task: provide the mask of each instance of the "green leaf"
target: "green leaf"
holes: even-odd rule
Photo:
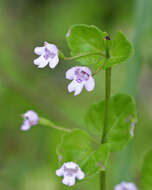
[[[144,190],[148,190],[152,189],[152,150],[150,150],[145,156],[142,168],[142,172],[141,172],[142,174],[141,179],[142,185],[142,189]]]
[[[76,130],[71,130],[73,131],[64,135],[63,136],[62,140],[57,150],[58,155],[61,159],[62,157],[61,163],[68,162],[68,161],[72,161],[77,163],[81,166],[84,161],[84,160],[88,158],[92,152],[91,138],[90,137],[86,132],[78,129],[74,129]]]
[[[71,55],[73,56],[86,55],[86,56],[81,57],[77,59],[80,63],[84,65],[97,64],[102,61],[101,53],[105,53],[104,44],[104,37],[108,34],[104,32],[103,32],[96,27],[91,25],[92,26],[90,26],[82,24],[80,25],[73,25],[69,30],[66,36],[66,37],[68,44],[69,47],[71,51]],[[92,55],[87,55],[91,53]]]
[[[72,161],[78,164],[85,173],[86,176],[90,176],[100,171],[105,169],[109,152],[109,147],[107,144],[101,145],[97,149],[93,149],[92,142],[91,138],[86,132],[79,129],[76,129],[71,132],[64,135],[60,144],[58,148],[57,149],[57,153],[59,158],[60,164],[61,166],[64,162],[68,162]]]
[[[130,42],[127,39],[123,33],[119,31],[116,35],[114,39],[112,41],[111,39],[110,52],[110,58],[108,59],[103,60],[104,66],[103,68],[105,69],[114,65],[122,63],[128,59],[132,56],[134,51],[132,46]]]
[[[123,94],[118,94],[118,95],[111,97],[110,104],[110,111],[108,123],[108,127],[106,130],[106,142],[110,144],[111,149],[114,151],[120,150],[127,144],[131,137],[131,132],[132,128],[136,122],[137,121],[136,112],[136,108],[135,104],[133,100],[130,96]],[[91,106],[88,111],[85,118],[86,124],[86,126],[89,132],[92,136],[97,136],[101,139],[103,132],[104,121],[104,117],[105,101],[102,101],[99,103]]]

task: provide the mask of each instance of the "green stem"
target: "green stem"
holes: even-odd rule
[[[104,126],[101,140],[101,144],[104,144],[106,141],[106,135],[108,126],[109,116],[110,100],[111,84],[111,68],[107,68],[105,71],[105,91],[106,89],[105,96],[105,106],[104,121]],[[106,171],[101,171],[100,176],[100,189],[102,190],[106,190]],[[106,55],[107,59],[111,56],[109,54],[109,50],[107,47],[106,51]]]
[[[103,53],[99,52],[92,52],[94,53],[89,53],[81,54],[71,57],[65,57],[64,60],[72,60],[76,59],[87,56],[92,55],[98,55],[105,56]]]
[[[41,116],[39,123],[39,124],[49,127],[62,131],[67,132],[71,132],[71,130],[58,126],[57,126],[53,123],[45,118],[42,118]]]
[[[105,107],[104,122],[104,126],[103,131],[101,143],[103,143],[101,144],[105,143],[106,139],[106,134],[108,125],[109,115],[109,109],[110,99],[111,83],[111,68],[107,68],[109,69],[106,69],[105,74],[106,75],[105,78],[105,86],[106,90],[105,97]]]

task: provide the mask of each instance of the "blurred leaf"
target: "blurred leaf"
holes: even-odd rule
[[[119,64],[125,61],[133,55],[133,48],[131,44],[127,39],[123,33],[119,31],[116,35],[114,39],[112,41],[111,39],[110,54],[110,58],[105,60],[104,63],[104,69],[112,66],[116,64]]]
[[[123,94],[119,94],[117,95],[112,97],[110,103],[110,110],[109,125],[107,130],[106,139],[113,151],[120,150],[126,145],[131,137],[131,131],[137,119],[136,116],[136,109],[135,104],[133,100],[130,96]],[[88,130],[91,135],[96,136],[102,137],[104,122],[104,115],[105,101],[101,101],[100,103],[92,105],[89,109],[86,115],[85,119],[86,123],[86,126]]]
[[[142,174],[141,178],[142,186],[143,190],[148,190],[152,189],[152,150],[150,150],[146,155],[144,159],[143,165],[142,168]]]
[[[80,25],[73,25],[69,30],[66,36],[68,44],[69,47],[71,51],[71,55],[74,56],[84,55],[90,53],[92,53],[92,55],[89,55],[81,57],[82,58],[77,59],[81,64],[85,65],[96,64],[101,61],[101,57],[100,53],[104,53],[104,38],[107,34],[104,32],[103,32],[96,27],[91,25],[92,26],[90,26],[82,24]]]
[[[96,150],[95,151],[92,147],[92,144],[90,136],[85,132],[81,130],[77,129],[76,129],[71,132],[64,135],[61,143],[57,149],[58,156],[60,161],[61,161],[61,165],[65,162],[73,161],[74,162],[80,165],[80,166],[87,176],[89,176],[94,174],[97,172],[105,169],[105,166],[107,159],[109,151],[109,148],[107,144],[103,145],[102,145]]]

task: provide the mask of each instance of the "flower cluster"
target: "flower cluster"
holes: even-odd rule
[[[122,183],[115,186],[115,190],[137,190],[137,188],[134,183],[129,182],[131,183],[123,182]]]
[[[76,163],[72,162],[66,162],[68,163],[64,163],[63,165],[60,169],[56,170],[56,175],[58,176],[62,176],[64,177],[62,181],[63,183],[64,184],[68,186],[73,186],[75,184],[75,180],[76,178],[80,180],[82,180],[85,176],[84,172],[81,169]]]
[[[70,92],[74,92],[74,96],[79,95],[83,88],[84,86],[88,92],[93,90],[95,86],[95,82],[92,76],[92,74],[91,70],[87,67],[79,66],[79,67],[77,66],[70,69],[66,72],[66,79],[72,80],[72,81],[68,86],[68,91]],[[43,68],[49,64],[49,67],[53,69],[54,68],[58,65],[59,61],[59,51],[57,47],[53,44],[52,44],[45,42],[43,47],[36,47],[34,50],[35,53],[40,56],[40,57],[34,60],[34,64],[38,66],[38,68]]]

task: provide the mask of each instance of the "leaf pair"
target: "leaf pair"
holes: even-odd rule
[[[68,45],[71,51],[71,55],[74,56],[80,56],[77,60],[80,64],[88,66],[93,64],[96,69],[99,65],[103,64],[103,69],[105,69],[114,65],[117,64],[121,63],[127,60],[133,53],[133,49],[131,44],[126,38],[122,32],[117,32],[115,38],[109,41],[109,45],[110,57],[108,60],[105,55],[106,53],[106,42],[105,38],[108,34],[106,32],[102,32],[101,30],[94,26],[90,26],[82,24],[80,25],[75,25],[70,28],[67,34],[67,39]],[[80,55],[85,55],[83,56]]]
[[[89,134],[79,129],[73,131],[69,133],[64,135],[60,145],[57,150],[58,155],[61,159],[61,164],[64,162],[73,161],[79,164],[82,169],[83,169],[87,176],[90,176],[102,170],[105,170],[107,163],[109,154],[111,151],[115,151],[122,150],[124,146],[126,146],[132,136],[131,130],[137,120],[136,115],[136,109],[135,104],[133,100],[129,95],[120,94],[111,98],[110,103],[110,109],[109,126],[106,132],[106,143],[101,145],[100,144],[104,125],[103,120],[104,122],[104,117],[105,101],[101,101],[101,102],[90,107],[86,115],[86,127]],[[97,145],[94,149],[92,145],[93,141],[92,139],[97,140],[98,147]]]

